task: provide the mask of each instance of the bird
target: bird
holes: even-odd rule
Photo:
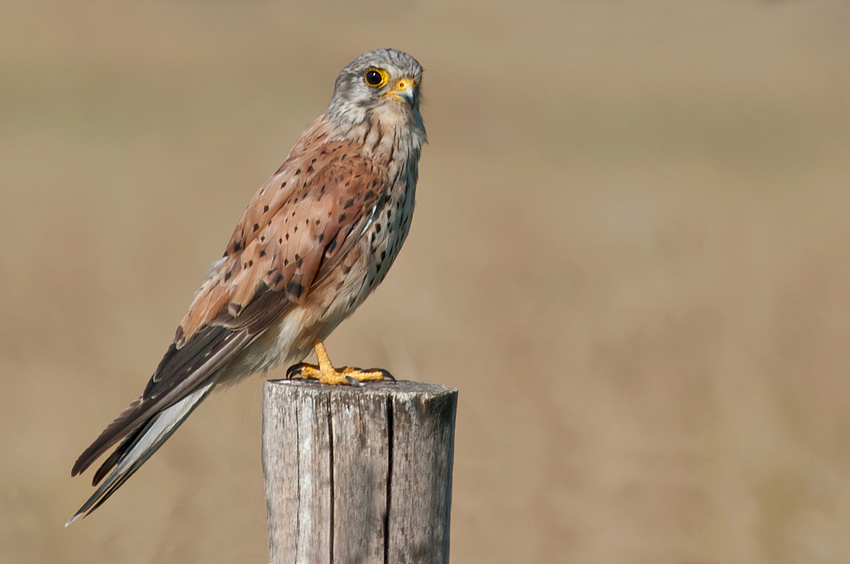
[[[381,369],[335,368],[323,343],[334,329],[357,308],[384,279],[407,236],[412,219],[421,148],[428,141],[420,112],[422,67],[410,54],[394,49],[377,49],[360,55],[344,67],[336,79],[328,109],[307,127],[278,170],[255,193],[236,227],[222,257],[211,264],[169,346],[140,396],[118,415],[73,464],[72,477],[83,472],[115,445],[93,476],[95,491],[65,526],[97,509],[158,450],[212,390],[233,384],[254,373],[264,373],[281,364],[298,363],[314,350],[318,365],[299,363],[288,369],[287,377],[318,379],[321,384],[337,385],[389,379],[389,373]]]

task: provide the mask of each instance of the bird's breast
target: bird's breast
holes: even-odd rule
[[[409,232],[414,206],[417,173],[415,160],[391,171],[389,189],[385,192],[386,196],[373,211],[356,243],[337,269],[336,276],[327,281],[328,287],[319,289],[316,299],[325,299],[327,305],[318,338],[324,338],[343,320],[351,314],[384,279],[398,254]]]

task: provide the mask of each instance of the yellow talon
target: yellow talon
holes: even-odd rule
[[[353,384],[367,381],[396,380],[389,372],[379,369],[364,370],[350,367],[344,367],[339,370],[333,367],[326,350],[322,342],[318,341],[313,345],[318,361],[318,366],[304,363],[297,364],[289,368],[287,372],[287,378],[316,379],[321,383],[330,385]]]

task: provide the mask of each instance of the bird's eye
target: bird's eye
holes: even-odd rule
[[[383,87],[388,81],[388,73],[381,69],[372,68],[366,72],[364,78],[367,84],[373,87],[378,88]]]

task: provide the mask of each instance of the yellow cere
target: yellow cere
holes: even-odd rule
[[[414,83],[412,79],[408,78],[401,78],[396,84],[394,90],[398,91],[402,91],[414,87]]]

